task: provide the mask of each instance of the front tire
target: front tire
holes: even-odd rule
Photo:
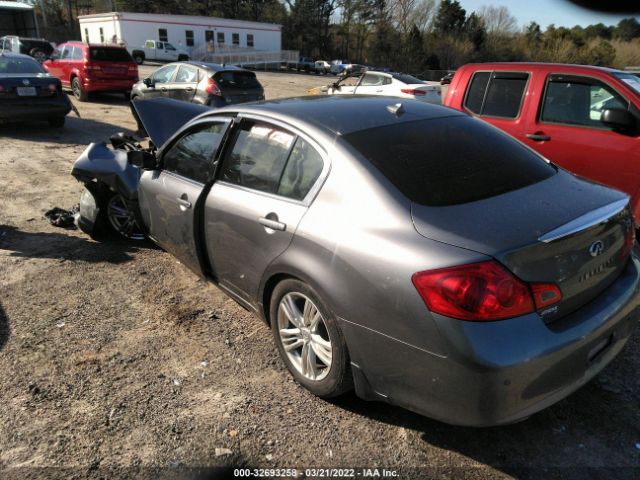
[[[83,88],[79,78],[75,76],[72,81],[72,91],[75,98],[82,102],[85,102],[89,100],[89,93]]]
[[[105,213],[108,223],[114,232],[120,236],[128,239],[137,241],[144,240],[145,236],[137,223],[135,214],[126,202],[123,196],[117,193],[112,193],[106,200],[102,208]]]
[[[270,305],[270,319],[273,333],[279,353],[286,366],[297,382],[316,395],[322,398],[330,398],[335,397],[351,389],[353,384],[346,343],[334,315],[324,304],[320,298],[310,286],[298,280],[288,279],[278,284],[273,292]]]

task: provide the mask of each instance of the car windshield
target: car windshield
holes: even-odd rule
[[[123,48],[105,47],[91,47],[90,50],[90,59],[97,61],[124,62],[131,62],[133,61],[130,55],[127,50]]]
[[[233,88],[244,89],[259,89],[261,86],[253,72],[235,71],[223,71],[215,74],[214,78],[220,88],[224,90],[225,88],[229,89]]]
[[[33,74],[46,73],[45,71],[37,61],[29,58],[11,58],[0,56],[0,74]]]
[[[393,73],[395,74],[392,74],[393,78],[403,83],[408,84],[425,84],[426,82],[410,75],[397,73]]]
[[[614,75],[625,83],[637,93],[640,94],[640,78],[634,75],[625,73],[614,73]]]
[[[397,123],[347,134],[343,138],[353,146],[411,201],[422,205],[433,206],[443,206],[460,204],[480,200],[522,188],[550,177],[556,173],[556,169],[539,156],[510,137],[476,119],[465,117],[446,117],[436,119]]]

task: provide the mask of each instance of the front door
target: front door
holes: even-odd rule
[[[144,93],[144,99],[155,98],[161,96],[168,96],[168,86],[172,84],[175,75],[178,68],[177,65],[167,65],[157,70],[152,76],[152,82],[151,86],[145,88]]]
[[[205,201],[204,221],[206,242],[213,273],[220,285],[250,303],[255,303],[260,282],[268,265],[288,248],[299,222],[306,211],[313,187],[324,170],[325,161],[310,141],[286,129],[263,121],[244,119],[234,137],[233,143],[224,159],[217,179]]]
[[[203,192],[205,183],[211,179],[215,154],[229,125],[228,119],[198,123],[166,148],[159,160],[161,169],[143,172],[138,190],[141,214],[149,235],[158,244],[199,275],[203,274],[196,244],[195,220],[199,210],[198,200]]]
[[[590,179],[612,186],[629,194],[637,202],[640,185],[640,138],[637,131],[629,134],[615,131],[603,124],[601,118],[604,109],[620,109],[632,111],[629,100],[610,86],[593,77],[583,76],[551,75],[547,78],[541,111],[536,123],[529,128],[523,140],[546,157],[572,172]]]

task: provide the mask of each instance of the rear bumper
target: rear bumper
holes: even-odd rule
[[[90,77],[83,80],[83,88],[88,92],[122,92],[131,91],[135,83],[137,83],[139,79],[103,79]]]
[[[386,401],[451,424],[471,426],[486,426],[512,423],[525,418],[555,403],[585,384],[613,360],[627,342],[640,312],[640,262],[635,253],[622,275],[596,299],[572,314],[547,326],[537,314],[496,322],[466,322],[433,315],[447,347],[447,354],[441,357],[348,322],[341,322],[350,348],[356,338],[356,357],[361,364],[355,366],[356,390],[364,398]],[[362,349],[363,343],[371,356],[384,352],[385,363],[371,359],[374,368],[370,370]]]
[[[66,95],[60,98],[44,99],[38,99],[32,102],[19,100],[13,100],[0,103],[0,121],[4,122],[30,120],[38,120],[66,116],[71,110],[71,105]]]

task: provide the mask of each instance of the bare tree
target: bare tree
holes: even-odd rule
[[[517,20],[510,12],[506,6],[484,6],[479,10],[478,15],[482,20],[488,34],[505,34],[516,33],[518,25]]]
[[[414,25],[422,32],[430,30],[436,9],[436,0],[389,0],[388,5],[389,13],[394,24],[402,34],[407,35]]]

